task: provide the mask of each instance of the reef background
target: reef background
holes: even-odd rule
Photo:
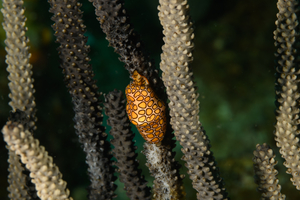
[[[252,156],[256,144],[266,142],[278,153],[273,137],[275,117],[274,64],[274,54],[275,50],[273,35],[277,10],[275,1],[269,1],[265,0],[248,2],[235,0],[189,0],[191,15],[195,28],[195,40],[194,61],[192,65],[200,95],[200,119],[211,141],[213,151],[231,199],[259,199],[253,177]],[[89,183],[86,171],[85,159],[73,127],[73,120],[74,114],[71,103],[71,99],[64,84],[56,49],[59,45],[54,42],[51,17],[48,1],[25,0],[27,23],[28,30],[27,35],[30,39],[31,62],[33,66],[33,77],[35,81],[37,112],[38,118],[36,136],[54,159],[61,171],[75,200],[82,200],[87,199],[85,189]],[[114,52],[105,39],[94,13],[94,8],[90,2],[84,0],[82,9],[84,13],[83,18],[87,28],[88,41],[91,46],[90,57],[100,91],[106,93],[116,88],[123,91],[130,80],[128,74]],[[142,0],[126,1],[125,6],[134,26],[139,33],[153,59],[158,67],[160,60],[161,47],[163,43],[162,29],[157,16],[157,9],[158,1]],[[0,32],[0,126],[4,125],[10,112],[8,93],[9,93],[5,59],[6,53],[4,47],[5,32],[1,27]],[[7,152],[4,141],[0,138],[0,199],[7,200]],[[285,168],[281,165],[282,161],[277,155],[280,184],[283,186],[282,192],[290,199],[296,199],[296,190],[289,180],[290,176],[285,174]],[[187,199],[191,200],[196,198],[190,181],[187,177],[184,182],[187,193]],[[154,180],[149,176],[149,172],[145,165],[145,155],[139,154],[140,166],[148,180]],[[117,200],[125,200],[123,186],[118,181]],[[136,130],[136,138],[139,153],[142,149],[143,139]],[[176,149],[178,161],[182,155],[179,145]],[[187,170],[183,166],[182,173]],[[0,19],[2,23],[2,14]]]

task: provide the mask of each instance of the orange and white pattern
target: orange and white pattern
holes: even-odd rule
[[[128,85],[125,90],[127,101],[126,111],[128,115],[129,119],[137,128],[144,139],[150,143],[159,143],[163,138],[166,131],[166,115],[165,111],[166,107],[163,101],[158,98],[151,87],[150,88],[149,82],[145,77],[141,75],[135,70],[132,77],[134,81]]]

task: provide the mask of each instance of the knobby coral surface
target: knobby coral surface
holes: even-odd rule
[[[300,162],[299,153],[300,155],[299,140],[299,102],[300,97],[299,88],[299,76],[300,72],[298,55],[299,53],[299,23],[298,18],[299,14],[299,2],[295,0],[287,1],[279,0],[277,4],[278,9],[277,20],[276,22],[277,28],[274,32],[275,45],[277,49],[276,55],[276,81],[275,85],[277,101],[276,103],[277,107],[277,117],[276,115],[277,122],[275,126],[276,129],[275,134],[276,145],[280,148],[280,153],[285,160],[284,165],[288,168],[287,173],[291,174],[292,178],[291,180],[298,190],[300,190]]]
[[[39,145],[39,141],[33,138],[32,134],[28,130],[24,130],[24,128],[21,124],[13,123],[10,120],[2,130],[3,136],[4,134],[4,139],[7,143],[10,149],[11,150],[21,157],[21,161],[26,165],[26,167],[30,172],[30,177],[32,178],[32,182],[35,184],[38,195],[42,200],[50,199],[65,200],[71,200],[73,199],[68,197],[70,193],[68,189],[66,189],[66,182],[62,179],[62,175],[59,171],[58,167],[53,163],[53,158],[46,152],[44,147]]]
[[[189,6],[186,0],[160,0],[159,13],[159,18],[163,27],[164,39],[163,52],[161,55],[161,61],[160,66],[163,72],[162,77],[167,90],[168,97],[170,101],[169,105],[171,118],[171,124],[175,132],[175,136],[182,146],[184,155],[183,159],[187,162],[186,164],[190,177],[193,182],[193,186],[197,191],[198,199],[204,199],[208,198],[217,199],[226,199],[226,193],[212,154],[207,136],[199,120],[199,106],[198,95],[192,78],[193,74],[188,64],[192,61],[193,40],[194,36],[192,25],[189,18],[188,12]]]
[[[258,185],[258,190],[261,194],[261,199],[264,200],[274,199],[275,200],[285,200],[285,195],[281,194],[281,185],[279,185],[279,181],[277,178],[278,171],[275,168],[276,163],[277,165],[277,161],[275,161],[275,156],[272,149],[266,144],[265,143],[262,145],[257,144],[256,149],[253,153],[254,154],[254,158],[253,158],[256,182]]]
[[[118,160],[114,164],[119,168],[116,170],[120,175],[120,181],[125,184],[124,188],[127,192],[127,196],[131,199],[143,199],[147,200],[151,199],[151,194],[150,189],[147,185],[147,181],[145,179],[142,175],[140,169],[138,169],[139,163],[137,159],[137,153],[135,153],[136,148],[133,141],[134,134],[131,130],[130,123],[125,110],[125,100],[121,91],[116,91],[116,90],[106,95],[105,112],[108,117],[109,117],[107,122],[111,129],[110,134],[114,137],[111,141],[111,143],[114,147],[113,152],[114,157]]]
[[[54,15],[51,20],[55,21],[53,28],[57,37],[56,42],[60,43],[59,49],[59,55],[62,61],[61,67],[65,76],[65,82],[71,95],[74,106],[75,116],[74,120],[76,132],[86,154],[86,162],[88,165],[88,169],[91,182],[90,189],[90,199],[112,199],[114,196],[114,191],[116,187],[114,183],[115,178],[113,174],[113,170],[111,161],[110,148],[108,141],[106,141],[107,135],[104,131],[106,129],[102,125],[102,111],[98,88],[94,79],[94,73],[89,63],[90,59],[88,56],[89,48],[86,43],[88,38],[84,36],[85,30],[85,26],[81,18],[82,17],[81,4],[75,0],[68,0],[62,1],[48,0],[51,6],[50,10]]]
[[[93,120],[88,119],[89,115],[88,113],[90,108],[89,106],[91,105],[84,105],[84,102],[82,105],[83,100],[78,98],[74,98],[73,101],[74,104],[78,111],[76,114],[77,117],[75,117],[76,119],[76,126],[79,127],[83,126],[84,124],[88,124],[88,126],[86,127],[95,128],[92,124],[93,124]],[[196,149],[201,155],[210,154],[209,146],[207,138],[204,133],[201,132],[204,130],[201,128],[200,128],[201,138],[202,136],[204,137],[199,139],[203,139],[202,141],[204,145],[202,147],[201,145],[201,150],[203,150],[204,154],[201,153],[203,152],[198,151],[199,149],[200,148],[192,143],[194,142],[189,143],[187,146],[192,148],[186,148],[183,150],[191,151],[192,153],[188,153],[188,156],[185,157],[185,159],[190,158],[194,157],[192,156],[196,156],[198,155],[192,152],[192,150]],[[200,171],[202,170],[203,172],[203,166],[199,165],[198,166],[198,162],[195,162],[189,165],[190,167],[195,166],[196,166],[197,169],[199,166]],[[83,49],[74,47],[71,51],[65,51],[65,53],[66,55],[72,52],[80,51]],[[192,140],[193,141],[198,140],[198,136],[192,134],[192,136],[184,141],[188,141]],[[178,75],[177,79],[180,80],[178,83],[179,83],[179,85],[183,87],[183,85],[181,81],[183,76],[186,76],[186,74],[180,75],[182,74]],[[291,4],[287,6],[285,5],[281,7],[284,7],[279,9],[290,12],[292,9],[288,8],[287,10],[286,8],[291,5]],[[182,125],[183,128],[180,129],[183,129],[181,130],[186,129],[185,124],[175,124],[177,123],[173,121],[174,124],[178,127]],[[177,100],[181,102],[181,104],[177,110],[180,110],[182,105],[185,99],[183,99],[183,100],[179,98],[175,100]],[[87,129],[80,129],[84,132],[94,132]],[[209,161],[209,159],[212,157],[209,157],[208,161],[206,160],[207,163],[210,163],[210,164],[214,162],[213,159]],[[186,88],[189,88],[189,81],[185,81],[186,85],[185,84]],[[124,61],[129,63],[128,65],[132,65],[132,62],[125,59]],[[91,170],[93,171],[97,171],[98,166],[93,166],[95,167]],[[284,69],[283,71],[281,71],[277,74],[281,74],[278,77],[285,73]],[[197,178],[197,173],[195,176],[193,175],[190,177],[195,178],[194,184]],[[188,55],[189,58],[189,51],[187,51],[187,54],[183,49],[182,51],[183,53]],[[119,9],[118,13],[124,13],[123,9]],[[205,176],[208,174],[203,173],[202,175],[206,177],[208,177],[209,180],[211,176]],[[173,46],[171,46],[173,53],[176,51],[176,48],[173,48]],[[85,151],[89,151],[93,152],[96,151],[88,148],[85,149],[89,149]],[[213,170],[215,170],[216,169],[214,165],[212,164],[212,165],[208,167],[212,167]],[[172,3],[177,3],[182,1],[169,1]],[[281,36],[277,38],[283,37],[286,35],[284,34],[278,34]],[[284,96],[283,100],[284,99],[283,101],[289,100],[288,96],[286,99]],[[285,83],[285,80],[281,81],[277,81],[280,83]],[[199,103],[196,100],[195,103],[190,105],[195,105]],[[286,40],[292,41],[293,41],[293,37],[292,37],[289,39]],[[102,133],[101,137],[102,136],[106,137],[105,133]],[[280,87],[277,87],[278,91],[282,90],[280,88]],[[206,170],[206,173],[210,174],[209,170]],[[187,74],[191,76],[188,68],[188,72],[189,71]],[[146,73],[144,72],[148,70],[142,70],[143,72],[141,73]],[[178,92],[178,96],[182,95],[180,94],[182,93]],[[201,194],[206,195],[206,191]],[[279,46],[281,47],[285,45],[280,44]],[[170,59],[173,55],[169,54]],[[74,75],[75,74],[74,72],[75,71],[71,72],[71,77],[73,72]],[[284,41],[279,39],[278,41],[280,42]],[[129,59],[131,57],[129,56],[125,57]],[[181,135],[182,139],[183,138],[186,137]],[[131,48],[133,47],[133,49],[135,45],[132,45]],[[151,79],[150,77],[150,80],[154,80],[155,83],[155,79]],[[169,152],[166,154],[173,153],[169,151]],[[191,174],[193,173],[192,170],[190,170]],[[93,165],[93,163],[91,160],[91,165]],[[284,3],[284,1],[281,1],[279,2]],[[281,99],[281,95],[277,95],[280,97]],[[196,114],[193,115],[198,115],[197,111]],[[281,118],[277,121],[279,121],[283,118]],[[94,144],[95,146],[95,142],[90,144]],[[290,153],[284,153],[287,155]],[[77,87],[78,91],[80,91],[80,87],[79,90]],[[118,8],[118,6],[120,5],[116,4]],[[171,20],[170,22],[172,23],[173,21]],[[172,33],[177,33],[176,31]],[[129,50],[128,52],[130,53],[131,51]],[[177,116],[179,118],[180,120],[180,116]],[[284,16],[287,16],[285,13]],[[135,62],[138,63],[142,63],[140,62]],[[130,28],[127,30],[131,30]],[[75,34],[72,32],[71,30],[72,34]],[[180,64],[180,60],[179,58],[179,62]],[[69,63],[73,63],[73,61]],[[174,71],[177,73],[175,69]],[[73,76],[70,80],[72,80]],[[207,195],[208,197],[211,195]],[[165,14],[167,15],[166,11]],[[288,130],[286,133],[289,132]],[[109,16],[107,15],[106,15],[104,16]],[[117,32],[116,35],[118,35]],[[192,38],[193,37],[189,38],[192,39]],[[287,45],[285,46],[290,46],[288,45]],[[281,56],[280,54],[279,58]],[[71,60],[73,58],[72,56]],[[146,75],[148,73],[147,71]],[[93,73],[89,74],[92,75],[92,74]],[[80,83],[80,82],[81,81],[77,82]],[[74,91],[72,90],[71,90],[69,91]],[[196,108],[198,108],[197,105]],[[178,111],[177,115],[179,113]],[[293,114],[292,114],[293,116],[295,115]],[[282,130],[280,129],[279,129],[277,130]],[[294,142],[294,140],[291,141]],[[296,151],[295,155],[297,153]],[[175,37],[174,34],[173,36]],[[170,52],[172,53],[171,50]],[[134,55],[133,57],[135,58]],[[173,84],[172,86],[174,87]],[[194,128],[193,126],[191,127]],[[25,126],[24,128],[26,129]],[[297,10],[296,8],[295,10]],[[67,11],[69,11],[68,9]],[[65,23],[64,25],[66,25]],[[67,31],[66,33],[68,33]],[[118,44],[120,44],[119,42]],[[80,58],[79,60],[81,60]],[[283,63],[282,61],[281,63]],[[127,66],[127,64],[125,65]],[[133,67],[132,69],[134,69]],[[158,78],[157,80],[159,80]],[[72,83],[71,81],[70,83]],[[174,81],[173,83],[175,83]],[[186,105],[188,105],[187,103]],[[287,110],[289,110],[288,108]],[[176,115],[176,113],[174,114]],[[190,129],[192,130],[194,129]],[[205,157],[204,155],[203,157]],[[155,158],[157,158],[156,156]],[[212,171],[214,172],[216,171]],[[95,177],[97,177],[96,175]],[[216,198],[218,198],[217,196]],[[127,18],[126,19],[127,21]],[[279,101],[280,103],[280,100]],[[172,102],[171,103],[172,105]],[[189,116],[188,117],[189,119]],[[293,147],[294,149],[294,146]],[[226,195],[225,196],[226,198]]]

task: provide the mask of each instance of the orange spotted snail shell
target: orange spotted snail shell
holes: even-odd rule
[[[127,100],[126,112],[127,112],[129,119],[137,128],[140,133],[147,142],[151,143],[158,143],[163,140],[164,135],[166,131],[166,120],[165,105],[156,95],[151,87],[150,88],[149,82],[145,77],[141,75],[135,70],[132,76],[133,80],[127,87],[125,92]]]

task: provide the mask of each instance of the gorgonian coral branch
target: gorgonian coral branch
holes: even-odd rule
[[[5,41],[7,54],[6,56],[7,70],[9,74],[8,78],[10,82],[9,83],[10,92],[9,96],[11,100],[9,104],[14,112],[18,109],[25,112],[29,119],[28,125],[29,130],[31,131],[35,129],[35,120],[36,122],[35,113],[36,112],[35,105],[34,97],[33,95],[35,91],[33,86],[32,71],[31,72],[32,66],[29,61],[31,54],[28,52],[29,48],[26,44],[30,41],[25,35],[26,30],[25,23],[26,19],[24,15],[23,0],[3,0],[3,7],[2,11],[4,19],[3,27],[6,33],[6,39]]]
[[[299,156],[300,152],[299,143],[299,102],[300,98],[299,87],[299,76],[300,72],[299,63],[299,53],[300,49],[299,36],[299,23],[298,19],[299,11],[299,2],[295,0],[287,1],[283,0],[279,0],[277,6],[279,11],[276,22],[277,28],[274,32],[275,45],[277,48],[277,52],[275,53],[276,59],[276,78],[275,87],[277,100],[276,104],[277,108],[275,139],[277,141],[276,145],[280,148],[280,153],[285,160],[284,165],[288,168],[287,173],[291,174],[292,176],[291,180],[298,190],[300,190],[300,161]]]
[[[36,128],[35,125],[36,119],[35,115],[36,111],[34,97],[33,95],[35,91],[33,86],[32,71],[32,66],[29,62],[30,54],[27,44],[29,40],[25,35],[27,28],[25,25],[26,18],[24,15],[25,10],[23,7],[23,0],[3,0],[3,9],[1,9],[4,21],[2,24],[7,36],[5,40],[7,54],[6,56],[7,70],[9,73],[8,78],[10,82],[8,84],[10,91],[9,97],[12,99],[9,103],[13,112],[20,110],[24,112],[27,118],[26,122],[18,122],[24,125],[26,130],[32,131]],[[18,198],[22,199],[29,198],[30,191],[26,185],[26,180],[30,179],[27,175],[23,173],[24,169],[21,165],[19,158],[9,147],[8,149],[9,161],[9,174],[8,179],[9,185],[8,189],[10,193],[9,198]]]
[[[109,158],[105,156],[107,149],[103,149],[104,144],[103,138],[107,136],[105,132],[99,133],[96,128],[94,120],[90,118],[87,109],[88,105],[83,101],[74,97],[73,100],[75,115],[74,119],[76,132],[78,136],[83,149],[86,154],[86,162],[88,165],[88,172],[90,178],[91,184],[89,188],[89,200],[104,199],[111,199],[115,196],[114,191],[116,187],[114,184],[115,178],[113,175],[114,170],[111,166]]]
[[[14,151],[10,150],[9,146],[6,146],[9,152],[8,153],[9,158],[8,159],[9,166],[8,169],[9,173],[8,177],[8,181],[9,185],[7,189],[9,193],[8,197],[13,200],[25,200],[29,199],[28,192],[26,186],[26,177],[22,172],[26,169],[21,165],[20,161],[19,156],[16,155]]]
[[[140,74],[144,76],[149,80],[155,91],[160,98],[164,99],[163,85],[158,75],[158,71],[156,70],[153,62],[145,52],[143,45],[139,38],[138,34],[134,31],[123,5],[123,0],[88,0],[92,2],[95,8],[95,12],[98,17],[102,30],[106,34],[106,38],[109,42],[109,43],[121,57],[120,56],[119,60],[125,63],[125,67],[129,72],[131,77],[136,69]]]
[[[102,125],[102,109],[100,103],[98,89],[93,78],[94,74],[91,65],[88,63],[90,59],[88,56],[89,46],[86,45],[87,39],[83,34],[85,33],[85,26],[82,20],[81,4],[74,0],[66,0],[62,1],[56,0],[48,0],[51,6],[50,11],[55,15],[51,18],[56,23],[52,26],[57,37],[56,41],[61,44],[58,49],[60,57],[62,61],[61,67],[65,76],[65,81],[71,95],[74,106],[75,114],[75,128],[87,157],[88,169],[91,181],[89,199],[112,199],[114,196],[114,191],[116,187],[114,184],[115,178],[113,174],[113,170],[111,160],[112,156],[109,154],[110,146],[106,140],[107,135],[104,131],[105,129]]]
[[[264,200],[271,200],[269,199],[278,200],[283,200],[285,199],[285,195],[281,194],[281,185],[279,185],[279,181],[277,178],[278,171],[274,168],[277,163],[276,159],[275,161],[275,156],[272,149],[266,144],[261,145],[257,144],[256,149],[253,153],[254,155],[253,161],[254,163],[254,169],[256,182],[258,185],[258,190],[261,194],[261,199]]]
[[[24,130],[23,126],[15,122],[13,123],[9,120],[2,130],[5,142],[7,143],[10,150],[14,152],[21,157],[21,161],[26,165],[26,167],[30,172],[30,177],[32,178],[32,182],[36,185],[37,195],[43,200],[53,199],[60,200],[71,200],[73,199],[68,197],[70,193],[68,189],[66,189],[66,182],[62,179],[62,175],[59,171],[58,167],[53,163],[53,158],[46,152],[44,147],[39,145],[39,141],[33,138],[32,134],[28,130]]]
[[[130,123],[125,110],[125,100],[121,91],[114,90],[116,91],[111,92],[106,95],[105,113],[108,117],[107,124],[111,127],[110,134],[114,137],[111,141],[111,144],[115,147],[112,151],[114,156],[117,160],[115,164],[118,168],[117,171],[120,175],[120,182],[124,183],[127,196],[132,200],[138,199],[151,200],[151,194],[150,189],[151,188],[147,187],[147,182],[142,175],[140,169],[138,169],[139,164],[137,160],[137,153],[135,153],[136,148],[133,141],[134,134],[131,130]]]
[[[177,170],[180,167],[176,168],[172,167],[177,163],[173,158],[173,156],[169,150],[169,149],[162,145],[151,144],[146,142],[144,145],[144,149],[143,153],[146,155],[147,161],[146,165],[149,169],[151,175],[155,178],[153,182],[154,183],[153,188],[153,199],[164,200],[166,199],[171,200],[177,200],[184,199],[186,194],[185,195],[184,189],[182,185],[182,180],[183,176],[179,177],[179,174]],[[169,164],[172,163],[172,165]]]
[[[182,146],[184,155],[183,159],[187,162],[188,172],[193,183],[193,187],[197,190],[198,199],[227,199],[227,194],[224,189],[222,180],[219,175],[219,171],[217,167],[212,154],[207,136],[199,120],[199,103],[197,99],[198,95],[195,85],[192,78],[193,74],[188,64],[192,61],[193,40],[194,36],[193,31],[192,24],[187,13],[189,7],[186,0],[160,0],[159,13],[159,18],[163,27],[164,39],[163,53],[161,55],[161,61],[160,66],[163,72],[162,77],[167,90],[168,97],[170,101],[169,105],[171,118],[171,124],[175,132],[175,136]]]
[[[140,74],[146,77],[158,97],[164,101],[166,101],[166,95],[164,91],[162,82],[158,75],[158,72],[153,64],[143,50],[143,46],[129,21],[129,17],[127,16],[126,11],[123,7],[123,0],[90,0],[93,4],[95,8],[95,12],[98,17],[102,30],[106,34],[106,38],[110,44],[120,56],[120,60],[124,62],[126,68],[129,72],[131,77],[135,69]],[[169,161],[171,157],[174,158],[175,154],[172,150],[175,146],[173,138],[172,129],[169,124],[169,115],[167,112],[167,120],[166,118],[167,129],[166,134],[162,143],[165,152],[161,156],[170,156],[163,159]],[[173,171],[173,179],[177,183],[174,185],[178,185],[182,182],[179,172],[180,165],[172,158],[172,162],[166,162],[169,166],[167,167]],[[147,152],[153,150],[152,148],[148,148]],[[157,184],[162,183],[158,180]]]

